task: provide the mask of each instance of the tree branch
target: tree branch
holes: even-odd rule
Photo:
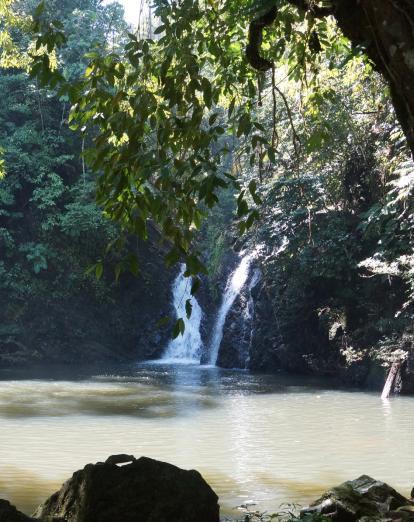
[[[246,57],[250,65],[255,69],[259,71],[266,71],[272,68],[273,62],[261,56],[261,48],[263,37],[263,32],[264,28],[271,25],[276,19],[278,12],[277,7],[275,6],[268,11],[268,12],[252,21],[249,26],[248,44],[246,48]]]
[[[249,26],[248,43],[246,50],[246,58],[251,66],[258,71],[264,72],[272,68],[273,62],[265,58],[261,54],[261,48],[263,37],[263,30],[274,23],[279,12],[276,5],[263,15],[251,21]],[[316,18],[322,18],[333,14],[333,7],[318,7],[313,0],[289,0],[289,2],[302,10],[311,12]]]

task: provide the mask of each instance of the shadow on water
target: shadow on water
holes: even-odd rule
[[[52,494],[60,488],[62,481],[46,479],[30,470],[11,466],[2,466],[0,480],[0,498],[8,500],[14,505],[18,506],[21,511],[29,515]]]
[[[69,368],[54,367],[37,369],[33,368],[15,372],[3,370],[0,374],[0,415],[6,417],[32,417],[76,415],[125,416],[154,419],[170,418],[189,414],[195,410],[212,409],[217,407],[221,398],[227,396],[247,396],[255,394],[272,394],[311,393],[335,388],[334,382],[301,376],[278,374],[253,374],[243,370],[227,370],[209,366],[170,364],[164,364],[157,362],[149,362],[127,367],[123,366],[108,368],[96,366],[83,369],[79,372]]]
[[[130,383],[119,384],[115,383],[77,383],[64,381],[57,383],[31,381],[21,382],[13,381],[0,387],[0,417],[56,417],[72,415],[127,416],[145,418],[169,418],[185,414],[190,409],[196,407],[200,409],[214,408],[216,404],[214,398],[187,392],[182,392],[173,394],[153,387]]]

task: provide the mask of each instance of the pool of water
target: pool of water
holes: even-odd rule
[[[231,514],[235,506],[253,500],[261,510],[276,511],[283,502],[306,504],[329,487],[364,473],[387,482],[406,495],[414,485],[414,398],[402,397],[383,402],[376,393],[340,390],[312,381],[280,375],[253,375],[246,372],[221,370],[216,368],[180,365],[146,364],[113,372],[101,371],[69,379],[61,374],[0,375],[0,498],[7,498],[28,514],[75,471],[87,463],[101,461],[116,453],[144,455],[200,471],[220,497],[223,514]]]

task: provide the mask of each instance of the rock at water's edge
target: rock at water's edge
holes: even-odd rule
[[[338,522],[354,522],[358,520],[377,519],[408,521],[414,521],[414,514],[410,509],[410,501],[389,486],[366,475],[362,475],[357,479],[345,482],[325,493],[309,507],[302,510],[301,515],[321,514]]]
[[[109,457],[105,463],[89,464],[82,470],[75,472],[69,480],[37,510],[34,516],[45,522],[54,520],[73,522],[219,522],[218,497],[197,471],[187,471],[172,465],[144,457],[136,460],[130,456],[131,463],[120,466],[116,464],[125,461],[125,455]]]
[[[6,500],[0,499],[0,522],[31,522],[34,520],[20,512]]]

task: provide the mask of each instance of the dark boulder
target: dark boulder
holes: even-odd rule
[[[117,521],[128,522],[219,522],[218,497],[197,471],[187,471],[172,465],[144,457],[135,460],[132,456],[119,455],[110,457],[105,463],[89,464],[82,470],[75,472],[69,480],[37,510],[34,516],[45,522],[113,522]]]
[[[31,522],[34,520],[28,517],[19,511],[7,501],[0,499],[0,522]]]
[[[302,510],[301,514],[302,518],[307,515],[318,514],[328,517],[337,522],[352,522],[366,520],[389,520],[414,521],[414,513],[410,501],[389,486],[366,475],[362,476],[354,480],[345,482],[325,493],[309,507]]]

